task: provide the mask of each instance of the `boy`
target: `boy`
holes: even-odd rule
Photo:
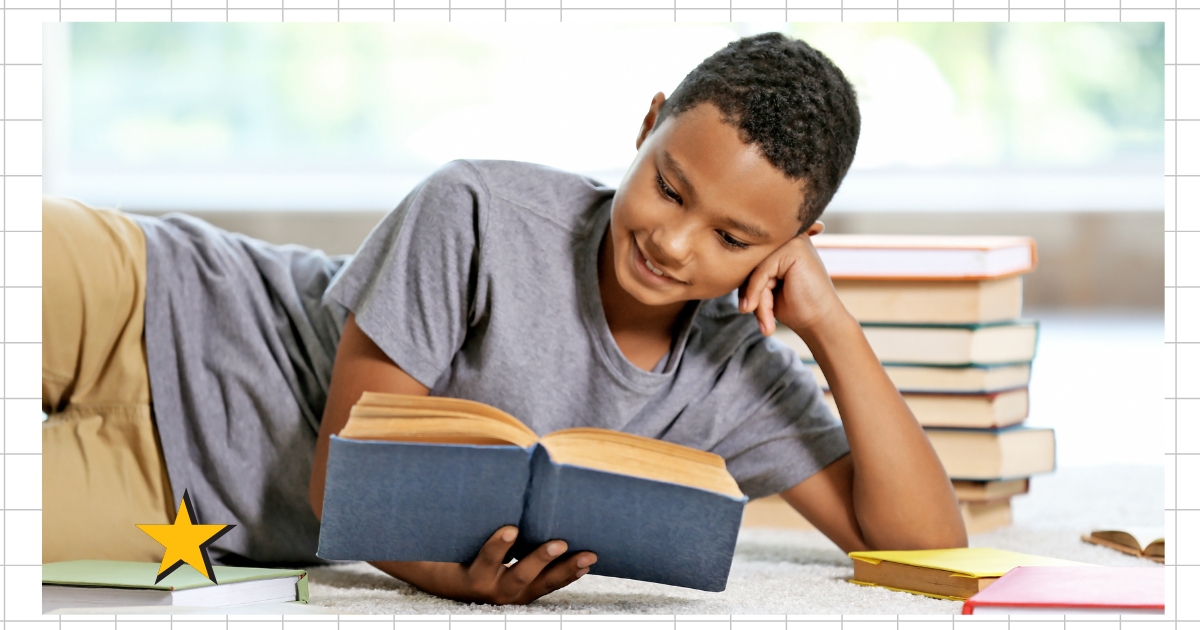
[[[312,562],[329,443],[363,390],[457,396],[493,404],[522,419],[540,434],[571,425],[601,426],[665,439],[718,453],[750,497],[778,493],[843,549],[965,547],[966,536],[951,486],[923,432],[882,370],[857,324],[840,304],[809,238],[852,161],[860,124],[853,89],[831,61],[802,42],[771,33],[736,41],[697,66],[669,98],[656,94],[636,136],[638,155],[615,192],[589,180],[536,165],[501,162],[454,162],[428,178],[376,227],[351,261],[293,247],[273,247],[182,217],[137,220],[145,241],[145,348],[155,419],[138,417],[139,465],[143,514],[175,504],[186,486],[205,521],[239,524],[212,548],[256,562]],[[517,532],[509,525],[494,533],[472,564],[378,562],[375,566],[430,593],[465,601],[524,604],[578,579],[597,558],[588,551],[565,554],[570,541],[549,541],[510,567],[501,563]],[[48,548],[66,537],[61,497],[92,503],[107,490],[55,474],[95,450],[68,419],[55,417],[45,430],[46,510]],[[828,378],[845,424],[833,419],[812,376],[793,353],[769,338],[777,320],[801,334]],[[70,413],[69,383],[43,404]],[[134,520],[109,502],[114,530]],[[152,456],[155,428],[163,446],[161,461]],[[121,215],[89,211],[116,225]],[[141,323],[133,312],[123,340]],[[47,228],[60,224],[48,205]],[[49,305],[45,314],[78,307]]]

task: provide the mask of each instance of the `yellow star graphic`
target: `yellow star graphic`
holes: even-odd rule
[[[166,549],[155,583],[159,582],[185,563],[191,566],[215,584],[216,580],[208,553],[208,547],[220,537],[232,529],[235,525],[205,524],[196,524],[193,519],[194,509],[188,492],[185,490],[174,524],[169,525],[153,524],[138,524],[137,527],[163,545]]]

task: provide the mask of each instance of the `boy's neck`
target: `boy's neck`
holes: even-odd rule
[[[600,252],[598,265],[600,295],[606,320],[610,330],[620,346],[621,337],[651,340],[666,340],[668,350],[673,339],[678,318],[687,303],[683,302],[657,306],[643,304],[630,295],[619,283],[616,275],[611,225],[606,229]],[[622,347],[628,358],[629,352]]]

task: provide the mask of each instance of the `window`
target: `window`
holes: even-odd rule
[[[45,80],[45,189],[98,204],[150,210],[261,209],[390,209],[418,181],[445,161],[461,157],[527,160],[585,173],[615,186],[632,159],[638,125],[656,91],[669,93],[693,66],[731,40],[763,29],[757,24],[633,24],[477,25],[441,24],[73,24],[47,25]],[[1155,23],[983,24],[780,24],[775,26],[827,53],[858,88],[864,124],[855,164],[830,210],[1162,210],[1163,195],[1163,26]]]

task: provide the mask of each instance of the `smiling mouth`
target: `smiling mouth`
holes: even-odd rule
[[[635,239],[631,239],[634,245],[633,249],[635,264],[641,274],[646,280],[655,284],[668,284],[683,283],[654,265],[644,253]]]
[[[665,276],[664,272],[655,267],[647,257],[645,261],[648,268],[654,273],[659,276]]]

